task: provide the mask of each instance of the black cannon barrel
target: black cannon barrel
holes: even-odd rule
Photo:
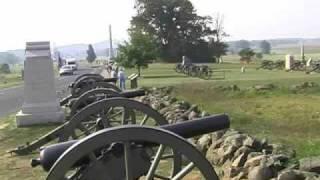
[[[117,78],[106,78],[102,80],[104,81],[102,82],[112,82],[116,83],[117,82]]]
[[[159,127],[172,132],[181,136],[185,138],[189,138],[209,133],[229,128],[230,124],[229,117],[224,114],[222,115],[218,115],[205,117],[197,119],[191,121],[187,121],[175,124],[165,125]],[[45,171],[49,171],[57,159],[70,147],[74,144],[80,140],[67,141],[69,142],[60,143],[48,146],[42,149],[40,153],[40,158],[31,160],[31,166],[33,167],[41,165]],[[83,163],[83,159],[82,161],[77,163],[78,164]]]
[[[187,121],[179,123],[161,126],[161,128],[165,129],[181,136],[187,139],[193,137],[221,130],[226,129],[230,127],[230,123],[229,118],[226,114],[222,114],[222,115],[209,116],[197,119],[195,119],[191,121]]]
[[[123,97],[130,98],[132,98],[146,95],[145,90],[141,89],[137,89],[139,90],[133,90],[125,91],[120,93]]]

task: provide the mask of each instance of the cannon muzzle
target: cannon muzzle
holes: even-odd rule
[[[189,138],[209,133],[229,128],[230,124],[229,118],[226,114],[220,115],[210,116],[180,123],[160,126],[162,128],[172,132],[185,138]],[[69,142],[60,143],[48,146],[42,149],[40,153],[40,157],[37,159],[33,159],[31,162],[32,167],[36,166],[41,165],[45,171],[49,171],[57,159],[70,147],[74,144],[80,140],[67,141]],[[80,165],[87,161],[85,159],[78,163],[74,166]],[[149,144],[144,144],[147,145],[153,145]]]
[[[116,83],[117,82],[117,78],[107,78],[102,80],[104,81],[102,82],[111,82]]]
[[[122,96],[127,98],[131,98],[143,96],[146,94],[145,91],[146,90],[140,89],[136,90],[132,90],[126,91],[120,93],[121,95]]]

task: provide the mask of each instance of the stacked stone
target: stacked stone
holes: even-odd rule
[[[199,138],[191,140],[200,151],[202,151],[209,161],[215,168],[221,179],[227,179],[238,180],[242,179],[257,180],[267,180],[271,179],[278,180],[303,180],[320,179],[320,158],[317,159],[311,158],[301,160],[300,163],[295,160],[295,151],[279,144],[271,144],[265,139],[259,140],[247,134],[231,129],[223,131],[219,131],[214,133],[204,135]],[[141,102],[149,105],[160,112],[170,123],[175,123],[194,119],[200,117],[208,116],[209,114],[199,109],[197,105],[192,105],[187,102],[178,100],[170,95],[172,91],[172,87],[165,87],[163,88],[157,88],[147,89],[148,92],[146,96],[138,98]]]

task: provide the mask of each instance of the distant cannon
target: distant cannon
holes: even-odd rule
[[[49,173],[46,180],[77,179],[91,179],[98,180],[103,179],[116,180],[127,179],[125,180],[144,179],[150,180],[153,179],[198,179],[217,180],[218,177],[213,168],[201,153],[191,144],[186,139],[212,132],[229,128],[230,124],[229,119],[227,115],[216,115],[171,125],[164,125],[157,128],[146,126],[127,126],[105,129],[90,135],[79,141],[72,141],[53,145],[43,148],[38,159],[33,159],[31,165],[34,167],[40,165]],[[172,163],[171,173],[166,170],[160,171],[164,164],[168,166]]]
[[[101,74],[84,74],[79,76],[78,76],[73,83],[72,83],[68,86],[70,89],[71,94],[60,101],[60,105],[63,106],[69,103],[69,101],[80,96],[84,93],[92,89],[99,88],[107,88],[112,89],[115,91],[119,92],[121,91],[115,84],[117,80],[117,78],[105,78],[100,75]]]

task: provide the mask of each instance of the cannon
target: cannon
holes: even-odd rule
[[[257,70],[262,69],[272,70],[274,69],[283,70],[285,67],[285,61],[281,60],[274,61],[268,60],[263,60],[261,63],[260,67],[257,68]]]
[[[306,72],[306,74],[311,74],[309,73],[315,72],[320,73],[320,61],[313,61],[311,64],[311,69]]]
[[[74,98],[76,98],[80,96],[84,93],[92,89],[99,88],[109,88],[114,90],[115,91],[119,92],[121,91],[115,84],[117,80],[116,78],[106,78],[108,79],[103,78],[100,74],[85,74],[78,76],[73,83],[71,83],[68,87],[70,88],[71,94],[65,98],[60,101],[60,105],[63,106],[67,104]]]
[[[144,179],[148,180],[157,179],[170,179],[174,180],[183,179],[198,179],[217,180],[218,177],[212,166],[198,150],[189,142],[186,139],[212,132],[229,128],[230,124],[228,116],[224,114],[220,115],[210,116],[190,121],[169,125],[164,125],[157,127],[128,125],[119,127],[104,129],[79,140],[56,144],[43,148],[38,159],[33,159],[31,162],[32,167],[41,165],[45,171],[49,171],[47,180],[75,179],[98,180],[106,179],[111,180],[127,180]],[[171,173],[167,170],[171,163]]]
[[[209,66],[205,65],[201,65],[189,64],[184,65],[182,64],[177,64],[175,67],[175,71],[178,73],[183,73],[187,75],[187,76],[196,77],[204,79],[210,79],[212,75],[213,71],[212,70]]]
[[[104,88],[96,88],[98,89],[93,89],[86,92],[79,97],[72,100],[68,105],[70,108],[70,112],[69,117],[73,116],[82,109],[87,106],[91,104],[100,100],[108,98],[117,97],[133,98],[145,95],[145,91],[143,89],[137,90],[132,90],[120,92],[112,89]]]
[[[80,139],[92,133],[100,130],[106,128],[123,125],[130,124],[150,125],[155,126],[159,125],[168,124],[166,120],[160,113],[153,109],[149,106],[137,101],[131,99],[120,97],[126,95],[127,97],[136,95],[129,91],[128,94],[121,94],[118,96],[115,94],[110,96],[116,96],[111,98],[101,100],[93,103],[83,108],[63,124],[32,142],[24,145],[18,146],[17,148],[7,151],[10,153],[14,153],[20,155],[25,155],[30,153],[36,150],[42,146],[55,140],[62,142],[66,141],[70,139]]]

